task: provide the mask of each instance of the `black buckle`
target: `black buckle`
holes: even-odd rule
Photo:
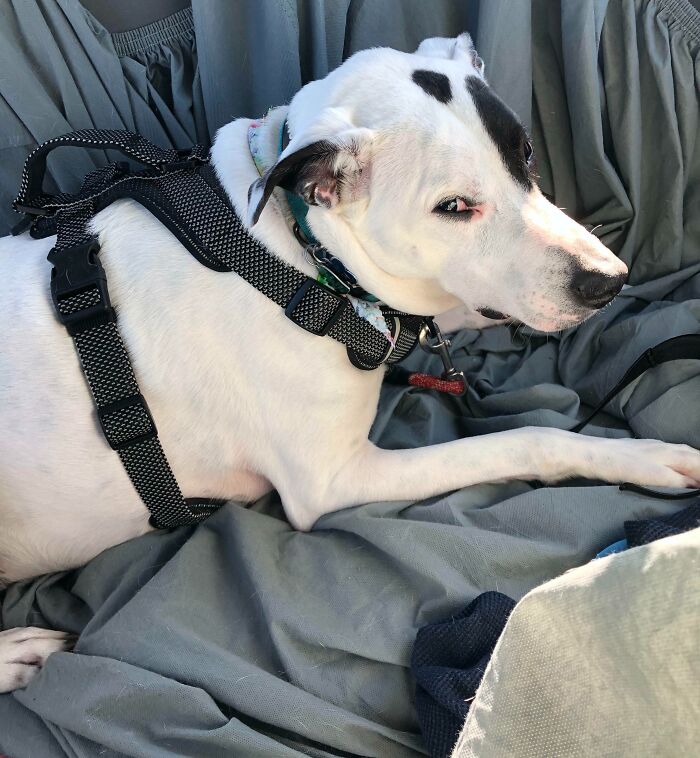
[[[350,306],[349,301],[311,278],[307,278],[302,284],[285,307],[285,315],[294,323],[316,336],[325,336],[342,316],[345,308]],[[306,318],[302,318],[302,312],[299,307],[308,295],[313,300],[312,307],[317,310],[319,306],[323,307],[327,303],[333,305],[333,309],[326,318],[324,323],[318,327],[313,326],[308,323]]]
[[[97,240],[94,238],[86,242],[67,248],[59,249],[53,248],[47,258],[53,265],[51,280],[51,294],[58,317],[72,334],[102,323],[115,320],[114,312],[111,306],[107,285],[106,275],[98,256],[100,248]],[[80,307],[67,311],[65,301],[83,293],[87,294],[93,288],[98,294],[98,302],[88,303],[86,307]]]
[[[149,408],[143,396],[139,393],[97,408],[97,416],[104,435],[111,448],[117,451],[152,438],[157,437],[157,429]],[[147,421],[148,430],[129,434],[128,429],[129,425],[134,423],[138,424]],[[132,412],[136,410],[136,415]]]

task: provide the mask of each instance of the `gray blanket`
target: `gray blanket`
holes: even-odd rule
[[[583,483],[537,489],[526,483],[479,485],[419,503],[373,503],[323,517],[311,534],[294,533],[284,520],[277,497],[271,496],[247,509],[233,503],[198,528],[149,535],[105,552],[80,571],[17,584],[7,591],[2,610],[2,625],[40,624],[81,632],[76,654],[53,654],[40,677],[27,690],[0,697],[0,745],[12,758],[63,756],[199,756],[409,756],[423,753],[413,708],[409,656],[417,627],[457,612],[482,590],[496,589],[517,599],[535,586],[591,559],[599,549],[622,536],[622,521],[672,511],[680,505]],[[485,333],[462,332],[457,339],[459,362],[471,379],[470,415],[463,402],[412,389],[386,387],[374,432],[382,446],[414,446],[526,424],[569,425],[579,408],[579,396],[594,402],[643,349],[675,333],[700,332],[700,265],[691,270],[628,291],[599,317],[558,340],[499,328]],[[609,428],[593,427],[596,434],[627,435],[622,412],[636,433],[700,444],[697,410],[700,406],[700,364],[682,360],[648,373],[610,407]],[[414,365],[428,361],[417,354]]]
[[[272,495],[246,509],[234,502],[199,527],[149,535],[105,552],[81,570],[14,585],[3,596],[0,626],[43,625],[80,632],[77,654],[55,654],[29,689],[0,697],[0,750],[15,758],[130,756],[412,756],[425,754],[412,703],[413,685],[407,663],[417,628],[461,609],[480,592],[494,588],[517,599],[536,586],[590,560],[599,549],[622,536],[622,521],[672,511],[682,506],[619,491],[617,487],[581,481],[544,489],[517,482],[470,487],[422,502],[371,503],[322,518],[310,534],[294,533],[285,521],[278,499]],[[700,331],[700,217],[691,210],[700,195],[700,152],[691,138],[697,136],[700,17],[685,0],[620,0],[610,5],[603,25],[604,2],[542,3],[535,0],[522,17],[525,37],[507,17],[500,1],[480,21],[478,35],[487,66],[501,55],[505,67],[491,77],[511,103],[523,96],[519,84],[531,73],[505,54],[534,40],[531,121],[545,189],[576,216],[592,224],[632,267],[634,287],[580,329],[554,337],[501,327],[484,332],[464,331],[455,338],[457,361],[472,385],[467,400],[386,386],[372,436],[385,448],[411,447],[531,424],[569,428],[585,408],[597,402],[645,348],[674,335]],[[623,393],[587,431],[591,434],[648,436],[700,446],[700,365],[680,360],[649,372]],[[348,4],[348,21],[369,14],[374,4]],[[438,368],[426,355],[414,354],[411,366]],[[443,32],[456,22],[440,15]],[[408,34],[394,44],[411,46]],[[650,116],[640,105],[655,102]],[[68,19],[70,2],[59,0]]]

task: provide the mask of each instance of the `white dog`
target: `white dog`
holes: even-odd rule
[[[261,179],[249,151],[247,118],[221,128],[211,153],[218,175],[241,217],[255,223],[251,233],[279,257],[315,277],[292,232],[288,205],[278,185],[292,186],[310,205],[308,220],[317,238],[353,272],[362,286],[388,304],[409,313],[432,314],[463,306],[482,320],[511,317],[543,331],[580,324],[619,292],[627,267],[590,234],[545,199],[530,178],[531,146],[521,125],[485,84],[482,65],[467,34],[455,39],[428,39],[412,55],[381,48],[357,53],[323,80],[306,85],[287,106],[270,111],[261,128],[262,158],[269,169]],[[697,486],[700,481],[700,454],[691,448],[654,441],[596,439],[545,428],[520,429],[411,450],[382,450],[368,442],[383,373],[353,368],[341,343],[309,334],[287,319],[281,309],[237,276],[218,275],[196,262],[160,223],[134,201],[119,201],[93,219],[122,333],[170,463],[185,495],[253,500],[276,487],[293,527],[307,531],[321,515],[356,504],[393,499],[419,499],[481,482],[512,479],[559,480],[574,476],[670,487]],[[0,569],[5,582],[81,565],[106,548],[149,531],[148,514],[119,461],[102,436],[71,339],[55,317],[49,293],[46,256],[54,241],[23,237],[0,239],[0,524]],[[24,628],[0,633],[0,691],[25,686],[49,653],[68,645],[61,634]],[[278,161],[278,136],[285,117],[292,137],[283,158],[316,141],[326,141],[326,159]]]

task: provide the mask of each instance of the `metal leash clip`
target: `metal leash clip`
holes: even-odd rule
[[[428,353],[433,353],[439,355],[444,367],[444,371],[441,378],[446,381],[458,381],[462,383],[462,390],[461,395],[466,394],[467,388],[467,382],[464,372],[457,370],[453,363],[449,349],[451,344],[449,340],[444,337],[440,329],[432,319],[427,319],[425,323],[421,326],[418,337],[421,348]],[[431,343],[431,339],[436,340]]]

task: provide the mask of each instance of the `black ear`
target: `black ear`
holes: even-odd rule
[[[251,227],[257,222],[274,189],[280,187],[300,196],[310,205],[322,205],[329,208],[333,207],[339,202],[343,171],[341,155],[345,150],[328,140],[321,140],[301,148],[283,158],[250,186],[248,193],[248,222]]]

